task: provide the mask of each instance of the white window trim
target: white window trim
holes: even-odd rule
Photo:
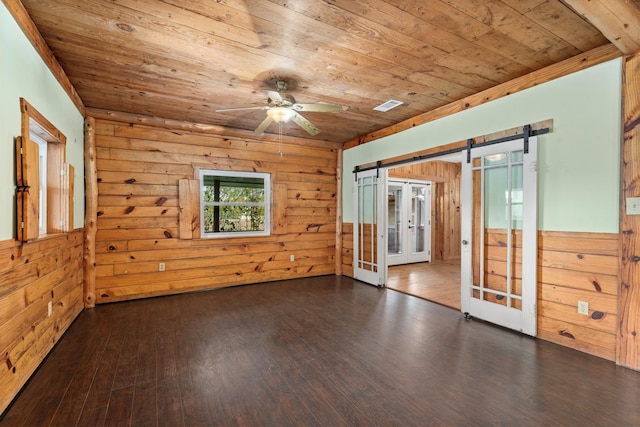
[[[199,210],[201,238],[238,238],[256,236],[269,236],[271,232],[271,175],[267,173],[236,171],[224,171],[213,169],[199,169],[200,191],[200,212]],[[205,233],[204,209],[207,205],[204,201],[204,177],[209,175],[236,177],[261,178],[264,180],[265,195],[264,198],[264,231],[227,232]],[[246,206],[250,206],[255,205],[249,203],[227,204],[225,205]],[[223,207],[226,203],[220,203]]]

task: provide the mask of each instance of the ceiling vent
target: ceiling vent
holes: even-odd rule
[[[403,104],[403,102],[402,101],[394,100],[389,100],[380,105],[379,105],[372,110],[386,112],[398,106]]]

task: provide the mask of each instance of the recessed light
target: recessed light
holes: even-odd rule
[[[384,112],[388,111],[398,106],[403,104],[403,102],[402,101],[394,100],[389,100],[379,105],[372,110],[374,110]]]

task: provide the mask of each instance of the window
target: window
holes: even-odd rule
[[[270,235],[270,175],[265,173],[219,171],[202,169],[200,175],[201,236],[209,238],[266,235]]]
[[[24,242],[44,235],[69,231],[73,226],[73,187],[74,171],[72,166],[65,163],[66,145],[66,137],[42,115],[25,100],[21,98],[20,103],[22,120],[21,135],[16,140],[17,219],[17,239]]]

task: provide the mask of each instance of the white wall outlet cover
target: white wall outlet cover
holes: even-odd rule
[[[640,215],[640,197],[627,197],[626,200],[626,214],[629,215]]]
[[[584,315],[588,315],[589,313],[589,306],[588,302],[582,301],[578,301],[578,313]]]

